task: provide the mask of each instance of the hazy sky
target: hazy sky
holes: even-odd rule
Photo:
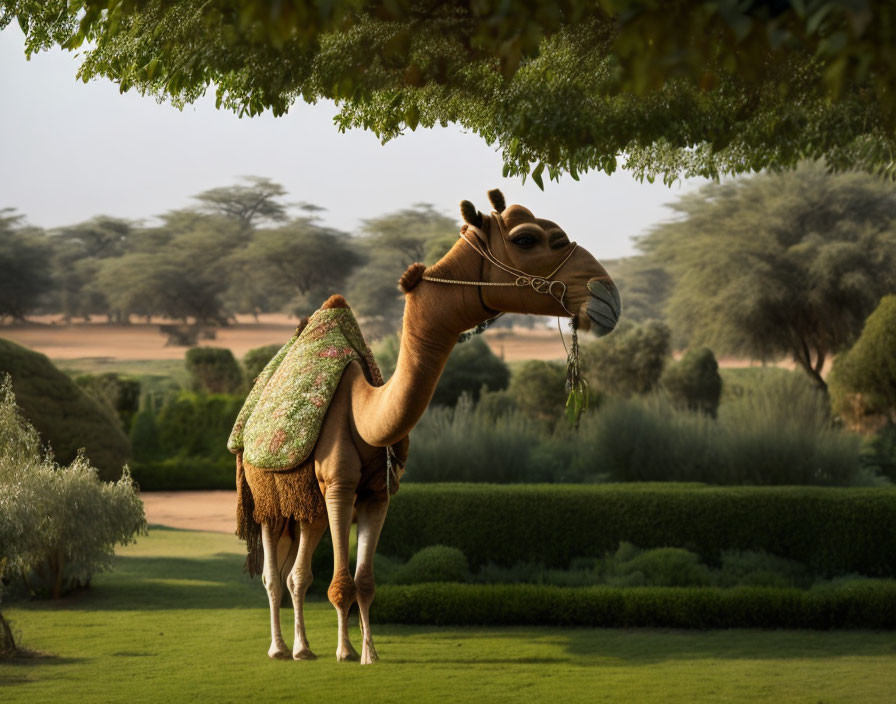
[[[501,187],[509,203],[523,203],[539,216],[557,221],[570,235],[600,259],[632,254],[631,238],[671,215],[665,204],[699,185],[696,181],[674,186],[640,184],[626,173],[584,175],[578,183],[567,177],[559,183],[547,182],[543,193],[530,181],[501,178],[501,155],[477,136],[455,127],[416,130],[383,146],[372,133],[357,131],[340,134],[332,123],[335,105],[326,102],[311,106],[299,102],[287,116],[242,118],[214,108],[212,95],[181,111],[133,92],[121,95],[115,85],[105,80],[84,84],[74,78],[79,59],[59,49],[24,60],[22,33],[14,23],[0,33],[0,207],[15,207],[33,224],[46,227],[77,223],[98,214],[147,220],[167,210],[191,204],[190,196],[206,189],[233,183],[242,175],[266,176],[285,185],[291,201],[306,201],[326,208],[321,219],[328,225],[352,232],[361,220],[425,201],[459,220],[458,201],[468,199],[487,212],[487,189]]]

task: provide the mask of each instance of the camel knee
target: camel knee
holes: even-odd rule
[[[355,582],[348,573],[334,575],[333,579],[328,590],[328,596],[329,600],[334,607],[340,610],[348,609],[355,600],[356,596],[356,591]]]
[[[357,599],[360,604],[367,606],[373,601],[375,593],[375,583],[373,574],[371,570],[359,571],[355,578],[355,585],[357,593]]]
[[[293,594],[299,596],[299,595],[303,596],[308,590],[313,582],[313,575],[310,569],[299,573],[295,572],[291,573],[289,578],[287,584]]]

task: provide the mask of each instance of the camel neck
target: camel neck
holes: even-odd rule
[[[489,317],[479,298],[476,286],[463,286],[421,281],[406,297],[400,346],[395,372],[384,386],[358,389],[355,423],[362,438],[371,445],[381,446],[394,443],[407,435],[419,420],[429,404],[459,334]],[[462,280],[477,280],[480,275],[476,252],[467,251],[456,246],[433,269],[440,276],[450,276]]]

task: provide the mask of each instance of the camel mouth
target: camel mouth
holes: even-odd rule
[[[584,307],[587,319],[591,323],[590,328],[598,337],[608,334],[616,327],[622,310],[621,299],[617,287],[612,282],[598,279],[591,279],[587,284],[587,289],[591,295]]]

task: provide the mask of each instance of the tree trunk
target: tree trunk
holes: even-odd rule
[[[17,650],[13,633],[8,623],[0,612],[0,655],[12,655]]]
[[[64,559],[61,549],[58,549],[55,561],[55,578],[52,596],[54,600],[61,599],[62,594]]]
[[[828,387],[821,374],[826,357],[825,351],[817,351],[815,362],[813,363],[811,352],[807,344],[801,340],[801,348],[795,351],[793,357],[795,362],[809,375],[820,391],[826,395],[828,394]]]

